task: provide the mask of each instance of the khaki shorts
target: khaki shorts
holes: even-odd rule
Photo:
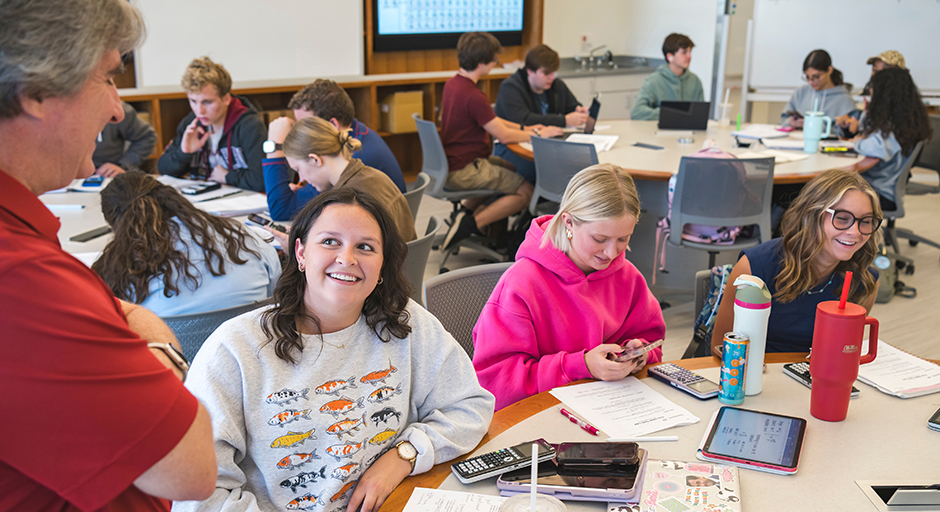
[[[448,189],[457,190],[490,189],[499,191],[508,194],[515,194],[525,181],[523,177],[515,172],[512,164],[501,158],[493,156],[487,158],[479,158],[462,169],[449,173],[446,185]]]

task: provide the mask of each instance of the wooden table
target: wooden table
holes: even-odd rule
[[[657,121],[605,120],[597,124],[611,127],[596,133],[604,135],[618,135],[619,139],[611,150],[598,153],[599,163],[612,163],[622,166],[637,180],[666,181],[678,171],[681,157],[690,155],[700,150],[704,141],[709,138],[717,141],[721,149],[734,154],[766,150],[759,144],[754,144],[749,148],[736,148],[731,127],[719,127],[716,122],[710,120],[707,131],[692,131],[694,143],[679,143],[680,134],[658,135]],[[808,181],[818,173],[828,169],[848,166],[856,163],[862,158],[816,153],[801,161],[776,164],[774,171],[774,184],[801,183]],[[518,144],[508,144],[508,148],[521,157],[532,160],[532,151]],[[656,150],[632,146],[637,142],[660,146],[665,149]],[[799,151],[787,151],[788,154],[801,155]]]
[[[561,403],[547,391],[529,397],[496,412],[487,433],[478,446],[482,446],[509,428],[533,415]],[[451,474],[450,465],[469,456],[468,454],[455,460],[436,465],[428,472],[406,478],[393,492],[381,508],[381,512],[398,512],[404,508],[414,488],[418,487],[437,488]],[[713,357],[707,357],[681,360],[676,363],[690,370],[695,370],[720,366],[720,359]],[[778,353],[776,354],[766,354],[766,363],[792,362],[806,359],[806,353]],[[634,375],[640,378],[646,378],[648,372],[644,369]],[[576,383],[589,382],[585,380]]]

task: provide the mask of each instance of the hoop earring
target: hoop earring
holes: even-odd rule
[[[571,240],[573,238],[573,234],[570,229],[566,228],[566,236],[568,240]]]
[[[298,263],[298,268],[301,273],[304,273],[305,271],[305,267],[303,263]]]
[[[384,278],[382,277],[380,277],[377,283],[377,285],[379,285],[383,284],[384,280]]]

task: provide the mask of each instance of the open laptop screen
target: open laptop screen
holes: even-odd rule
[[[676,101],[662,101],[660,104],[660,112],[658,128],[665,130],[706,130],[708,118],[710,110],[710,102]]]

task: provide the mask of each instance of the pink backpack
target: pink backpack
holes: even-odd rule
[[[686,224],[682,229],[682,239],[699,243],[709,243],[719,245],[731,245],[742,230],[742,226],[720,227],[708,226],[693,224]],[[668,185],[668,216],[662,219],[657,223],[656,244],[654,255],[654,270],[651,283],[655,285],[657,271],[665,273],[665,250],[666,242],[671,230],[671,208],[677,180],[677,175],[673,175],[670,179]],[[720,150],[711,140],[705,142],[703,149],[689,156],[700,158],[717,158],[738,159],[735,155]]]

